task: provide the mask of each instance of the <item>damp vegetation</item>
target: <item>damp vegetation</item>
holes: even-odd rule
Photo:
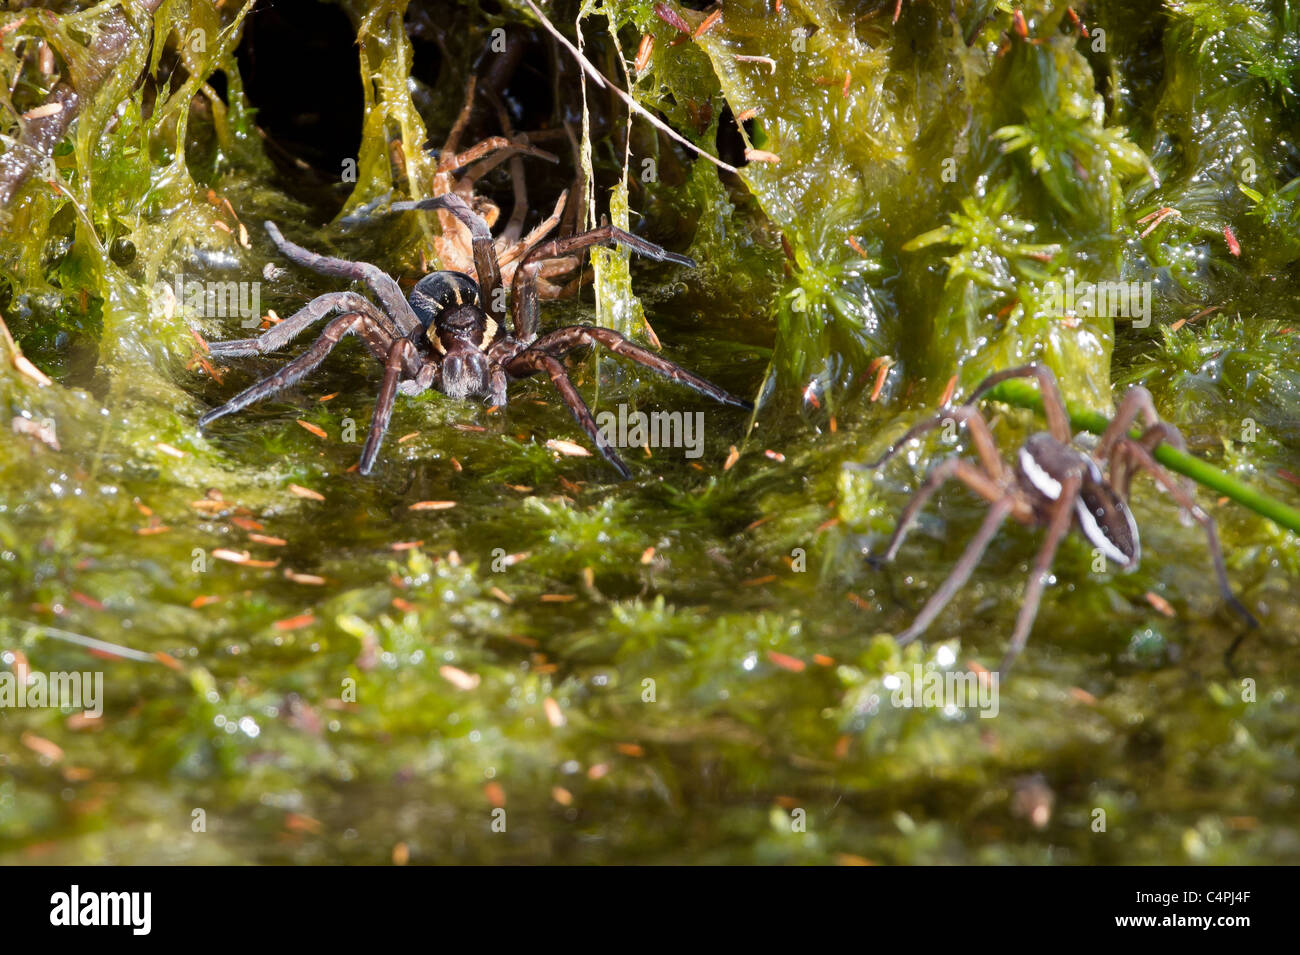
[[[7,3],[0,28],[0,673],[103,672],[102,719],[71,708],[0,706],[0,862],[326,862],[1230,863],[1299,861],[1300,585],[1300,9],[1285,0],[1055,3],[1044,0],[727,0],[725,7],[666,0],[553,0],[538,7],[608,82],[592,82],[525,1],[297,0],[300,27],[284,30],[262,3]],[[609,325],[759,405],[750,418],[608,356],[576,354],[569,370],[595,411],[704,413],[700,448],[624,448],[633,478],[619,482],[542,380],[514,382],[504,409],[427,394],[400,399],[375,473],[355,473],[380,374],[361,342],[347,341],[300,387],[200,432],[197,419],[301,350],[218,363],[204,342],[240,337],[343,285],[282,260],[261,225],[273,219],[301,246],[376,263],[408,286],[439,261],[439,223],[388,205],[436,195],[439,147],[457,121],[471,76],[485,87],[459,148],[499,134],[502,113],[559,159],[519,158],[484,175],[475,194],[510,219],[516,176],[527,182],[530,229],[571,189],[576,225],[604,218],[697,261],[695,270],[594,253],[579,291],[543,304],[543,329],[577,321]],[[1261,624],[1225,659],[1244,626],[1216,595],[1202,534],[1145,478],[1133,490],[1144,560],[1131,575],[1105,569],[1078,534],[1064,543],[1028,645],[989,720],[974,710],[894,706],[896,671],[992,668],[1007,646],[1040,532],[1009,525],[923,643],[894,644],[980,524],[983,502],[958,486],[939,494],[891,568],[870,566],[926,469],[966,440],[919,442],[883,472],[851,470],[993,371],[1037,360],[1054,369],[1079,430],[1100,428],[1124,389],[1142,383],[1185,437],[1201,504],[1217,518],[1233,588]],[[1032,394],[1009,388],[986,406],[1002,448],[1043,426]],[[629,112],[616,86],[678,137]]]

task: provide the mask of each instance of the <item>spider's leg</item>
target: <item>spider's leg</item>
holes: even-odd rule
[[[1132,455],[1137,468],[1148,472],[1152,477],[1202,528],[1205,533],[1220,591],[1223,598],[1251,627],[1259,627],[1258,621],[1232,591],[1218,535],[1215,519],[1198,505],[1193,494],[1172,474],[1155,460],[1150,451],[1136,440],[1125,438],[1119,443]]]
[[[555,163],[559,161],[558,157],[523,140],[508,138],[504,136],[494,136],[484,140],[469,149],[450,158],[452,170],[463,169],[467,170],[457,180],[457,192],[472,192],[472,186],[477,179],[506,160],[525,155]],[[461,186],[468,183],[470,190],[462,190]]]
[[[510,175],[512,184],[514,203],[510,220],[498,238],[498,248],[508,248],[515,245],[523,233],[523,228],[528,209],[527,188],[522,160],[519,155],[511,155],[510,160]],[[509,112],[499,94],[494,89],[489,96],[498,115],[498,121],[505,136],[512,141],[516,140]],[[553,162],[558,162],[558,157],[546,152],[545,156]]]
[[[264,224],[275,245],[284,256],[295,263],[323,275],[364,282],[379,300],[385,311],[406,337],[420,330],[421,324],[411,309],[397,282],[380,268],[372,264],[331,257],[312,252],[284,238],[276,224],[268,219]]]
[[[1093,458],[1100,463],[1109,456],[1110,481],[1127,501],[1132,475],[1123,454],[1116,451],[1119,439],[1128,437],[1135,421],[1141,416],[1147,426],[1138,441],[1152,452],[1160,443],[1168,443],[1180,451],[1186,449],[1186,443],[1178,428],[1160,420],[1150,392],[1139,384],[1129,389],[1121,401],[1114,418],[1103,434],[1093,452]],[[1192,486],[1190,480],[1184,480],[1184,485],[1190,491]]]
[[[1135,471],[1124,450],[1125,442],[1118,442],[1112,447],[1109,465],[1110,483],[1119,490],[1125,500],[1129,498],[1132,479]],[[1167,443],[1181,451],[1186,451],[1186,443],[1180,431],[1174,425],[1158,421],[1148,427],[1136,441],[1140,445],[1152,453],[1161,443]],[[1184,477],[1179,481],[1189,494],[1194,494],[1194,483],[1190,478]]]
[[[514,201],[510,218],[498,237],[498,241],[508,247],[517,242],[523,233],[523,229],[528,210],[528,202],[527,187],[523,164],[519,156],[511,156],[509,168]]]
[[[346,334],[358,331],[367,320],[362,314],[348,313],[330,320],[319,338],[302,354],[285,365],[276,373],[249,387],[221,406],[203,415],[198,422],[200,428],[223,416],[237,412],[255,402],[271,396],[292,386],[317,367]]]
[[[950,420],[967,424],[979,458],[986,472],[995,477],[1001,477],[1005,472],[1005,465],[997,453],[997,449],[987,422],[977,409],[967,403],[938,413],[914,426],[874,461],[862,463],[852,462],[843,465],[847,470],[876,470],[905,447],[908,443]]]
[[[1080,477],[1073,476],[1063,480],[1061,492],[1051,511],[1044,541],[1037,555],[1023,596],[1014,631],[999,670],[1004,676],[1025,645],[1037,613],[1043,592],[1059,545],[1071,528],[1074,516],[1076,499],[1082,482]]]
[[[922,485],[904,507],[884,554],[869,559],[870,564],[877,565],[893,560],[920,512],[932,496],[949,480],[955,476],[982,497],[992,503],[1004,498],[1005,492],[994,479],[967,460],[953,457],[945,460],[931,469]]]
[[[585,402],[570,379],[562,363],[555,357],[539,350],[529,349],[508,360],[505,370],[515,377],[524,377],[539,371],[546,371],[575,419],[588,435],[603,457],[627,480],[632,474],[615,450],[606,440]]]
[[[360,459],[359,472],[363,475],[369,474],[377,457],[384,436],[389,426],[400,379],[410,359],[415,353],[415,348],[409,340],[403,338],[392,342],[386,359],[383,379],[372,417],[371,425]]]
[[[1149,427],[1160,423],[1151,394],[1145,387],[1139,385],[1129,388],[1117,409],[1115,416],[1099,440],[1093,454],[1094,459],[1099,462],[1104,461],[1119,438],[1127,436],[1138,418],[1142,417]],[[1179,449],[1183,448],[1181,436],[1172,426],[1168,426],[1176,438],[1171,435],[1170,439],[1171,443],[1178,442]]]
[[[623,245],[649,258],[695,267],[695,260],[671,252],[614,226],[605,225],[596,229],[548,242],[534,248],[523,260],[516,270],[513,281],[511,303],[514,335],[527,344],[536,337],[539,321],[537,275],[543,260],[565,257],[593,246],[608,246]]]
[[[582,152],[579,138],[575,131],[572,123],[566,121],[563,126],[563,131],[570,145],[571,150],[572,164],[575,171],[575,177],[568,191],[572,201],[565,207],[561,229],[563,234],[575,234],[580,227],[582,214],[586,207],[586,178],[582,171]]]
[[[499,252],[499,263],[503,268],[508,264],[514,262],[529,251],[559,224],[568,195],[568,190],[562,192],[551,215],[537,225],[521,240],[509,244],[508,248]],[[571,271],[576,264],[563,271]],[[543,266],[543,275],[547,274]]]
[[[480,289],[480,301],[484,310],[491,310],[496,301],[496,290],[501,284],[500,271],[491,230],[481,216],[474,212],[464,199],[453,192],[424,200],[393,203],[390,208],[395,211],[435,209],[448,212],[470,230],[476,275]]]
[[[501,364],[493,362],[489,369],[490,380],[489,380],[492,404],[496,407],[504,407],[508,402],[507,390],[509,379],[507,371]]]
[[[319,296],[295,313],[254,338],[208,342],[211,355],[225,358],[244,357],[267,354],[282,348],[313,324],[334,310],[363,313],[394,337],[399,336],[392,321],[370,301],[353,292],[333,292]]]
[[[896,643],[901,646],[911,642],[923,633],[966,582],[1005,519],[1015,508],[1014,497],[1007,495],[993,502],[978,531],[971,540],[950,575],[928,601],[909,628],[896,637]]]
[[[632,342],[614,330],[597,326],[566,326],[548,333],[535,341],[531,347],[554,356],[562,355],[581,346],[599,344],[616,354],[636,362],[671,380],[725,404],[753,411],[753,404],[734,396],[706,380]]]
[[[454,162],[460,139],[472,115],[477,83],[477,76],[472,75],[467,84],[465,99],[455,121],[449,131],[439,155],[438,167],[439,171],[450,171],[456,167],[449,165],[444,165],[445,162]]]
[[[1033,377],[1037,379],[1043,399],[1044,411],[1050,434],[1062,443],[1070,444],[1071,435],[1068,415],[1058,382],[1050,368],[1040,363],[1032,363],[994,373],[985,378],[967,397],[963,404],[972,405],[997,384],[1013,378]]]
[[[582,266],[580,258],[572,257],[565,259],[549,260],[538,270],[538,292],[540,300],[549,301],[576,295],[584,280],[590,282],[591,276],[580,271],[576,275],[572,274]],[[568,276],[573,276],[566,281],[562,280]]]
[[[504,161],[508,160],[514,200],[511,216],[505,228],[496,238],[495,244],[498,249],[511,247],[520,237],[528,210],[526,182],[521,156],[525,155],[558,163],[559,158],[524,141],[508,140],[502,137],[494,137],[479,144],[457,158],[462,160],[486,146],[486,157],[471,165],[456,180],[453,192],[467,199],[472,197],[475,184],[481,177]],[[465,164],[458,161],[458,167]]]

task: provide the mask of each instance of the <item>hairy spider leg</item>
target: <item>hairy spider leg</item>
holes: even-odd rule
[[[265,222],[266,230],[281,253],[295,263],[323,275],[364,282],[376,296],[387,313],[405,338],[420,331],[421,324],[411,309],[397,282],[380,268],[370,263],[352,261],[322,255],[310,251],[284,238],[276,224],[269,220]]]
[[[605,458],[627,479],[632,474],[614,449],[606,441],[584,401],[572,383],[558,358],[575,348],[586,345],[602,345],[615,353],[628,358],[676,382],[723,403],[752,411],[752,404],[736,397],[706,380],[687,371],[683,368],[636,345],[614,330],[599,327],[569,326],[550,333],[535,341],[532,346],[505,360],[505,368],[510,375],[521,378],[543,370],[548,373],[576,419]]]
[[[1044,412],[1050,434],[1064,444],[1071,444],[1071,436],[1068,413],[1055,375],[1045,364],[1032,363],[997,372],[986,377],[962,403],[967,406],[975,404],[982,396],[1001,382],[1014,378],[1036,377],[1043,399]]]
[[[525,344],[529,344],[536,338],[539,325],[539,311],[537,287],[537,274],[542,266],[542,260],[561,258],[593,246],[625,246],[642,255],[655,260],[671,262],[693,268],[697,265],[693,259],[666,250],[657,245],[611,225],[604,225],[595,229],[565,238],[552,240],[536,247],[522,260],[514,275],[511,302],[514,335]]]
[[[1007,517],[1015,508],[1014,499],[1010,494],[993,501],[978,531],[968,544],[966,549],[947,579],[931,597],[912,624],[901,634],[896,637],[896,643],[901,646],[911,642],[921,635],[967,581],[994,537]]]
[[[957,478],[990,503],[1009,496],[998,480],[965,459],[953,457],[945,460],[930,470],[921,486],[904,507],[884,554],[868,560],[876,567],[895,558],[913,524],[928,501],[949,479]],[[1013,501],[1013,513],[1018,520],[1027,523],[1033,520],[1032,509],[1017,499]]]
[[[1108,479],[1125,501],[1130,498],[1131,484],[1136,470],[1123,450],[1123,442],[1117,442],[1111,449],[1108,467]],[[1147,428],[1136,441],[1149,451],[1154,452],[1157,447],[1163,443],[1167,443],[1181,451],[1185,450],[1186,445],[1182,435],[1173,425],[1163,422],[1159,422]],[[1189,494],[1194,494],[1194,482],[1189,478],[1184,477],[1179,481]],[[1125,435],[1126,440],[1133,440],[1130,435]]]
[[[348,334],[360,334],[373,354],[385,361],[393,344],[392,336],[363,314],[353,312],[331,319],[321,335],[303,353],[286,364],[276,373],[244,390],[224,404],[202,416],[198,421],[200,428],[223,416],[234,413],[290,387],[320,365],[337,344]]]
[[[1053,505],[1043,543],[1037,555],[1025,589],[1013,634],[999,669],[1000,675],[1005,675],[1025,645],[1036,616],[1057,550],[1072,526],[1076,503],[1082,483],[1082,476],[1073,475],[1061,482],[1061,493]]]
[[[370,474],[390,422],[400,379],[409,362],[417,359],[415,347],[408,339],[402,338],[393,342],[385,360],[384,374],[372,418],[370,429],[360,458],[359,471],[362,475]]]
[[[447,136],[439,156],[438,165],[439,171],[452,171],[455,166],[443,164],[453,162],[458,148],[460,138],[468,124],[472,114],[478,79],[477,75],[472,75],[467,84],[466,95],[460,111]]]
[[[511,246],[522,236],[524,223],[528,209],[527,187],[521,155],[517,151],[508,155],[510,176],[514,200],[511,217],[497,239],[499,257],[502,250]],[[506,142],[525,144],[539,158],[546,158],[555,163],[559,161],[556,155],[535,149],[526,136],[516,136],[509,114],[502,99],[495,90],[490,90],[487,95],[496,112]],[[476,169],[467,171],[466,176],[474,175],[474,179],[483,174]]]
[[[468,194],[476,181],[489,171],[507,160],[512,160],[512,172],[515,161],[521,154],[558,164],[559,157],[528,142],[501,136],[491,136],[465,151],[450,157],[450,164],[443,168],[452,171],[466,169],[465,173],[457,179],[457,192]]]
[[[525,255],[560,223],[569,194],[566,190],[561,193],[551,214],[520,240],[508,244],[498,250],[498,262],[503,267],[516,261]],[[542,270],[542,278],[548,278],[553,274],[565,274],[577,267],[576,259],[565,262],[554,263],[558,268]],[[553,298],[558,297],[559,291],[549,296]],[[500,245],[505,237],[504,232],[502,238],[497,239]]]
[[[1094,459],[1101,463],[1109,455],[1109,481],[1127,501],[1133,475],[1124,454],[1114,453],[1120,437],[1128,438],[1133,425],[1139,416],[1145,421],[1146,427],[1138,441],[1152,453],[1160,443],[1167,443],[1181,451],[1186,451],[1186,443],[1181,433],[1175,426],[1159,419],[1150,391],[1139,385],[1131,388],[1125,395],[1117,409],[1115,417],[1104,433],[1093,453]],[[1194,493],[1192,479],[1184,478],[1180,482],[1189,494]]]
[[[301,309],[254,338],[209,342],[208,347],[211,354],[220,357],[245,357],[267,354],[285,346],[313,324],[333,311],[363,313],[393,337],[400,337],[395,325],[384,312],[367,299],[357,293],[345,291],[328,293],[318,296]]]
[[[509,373],[518,377],[524,377],[528,374],[543,371],[547,373],[575,419],[591,439],[601,454],[619,473],[625,480],[631,478],[631,472],[612,446],[607,442],[592,416],[589,408],[569,377],[561,361],[544,351],[529,349],[519,354],[509,361]]]
[[[575,199],[565,210],[562,232],[568,234],[577,234],[582,224],[581,217],[586,207],[586,179],[582,172],[582,152],[579,138],[574,128],[574,124],[566,120],[563,125],[563,132],[570,145],[571,155],[575,173],[575,177],[569,190]]]
[[[1202,528],[1206,536],[1219,588],[1223,598],[1253,629],[1259,626],[1258,621],[1233,592],[1230,584],[1214,518],[1200,507],[1191,493],[1167,470],[1155,460],[1150,450],[1138,441],[1124,436],[1117,443],[1117,447],[1123,447],[1134,459],[1136,467],[1149,473],[1152,477]]]
[[[1117,409],[1113,419],[1099,440],[1093,452],[1094,459],[1099,463],[1105,460],[1115,443],[1122,437],[1128,436],[1138,418],[1143,418],[1148,428],[1162,423],[1156,411],[1151,393],[1144,387],[1139,385],[1131,388],[1126,392]],[[1176,438],[1171,438],[1171,443],[1178,442],[1179,450],[1183,449],[1180,435]]]
[[[847,470],[876,470],[899,452],[911,441],[925,434],[949,420],[965,423],[968,427],[978,455],[987,473],[997,479],[1001,479],[1005,473],[1005,466],[999,455],[988,424],[980,412],[967,403],[938,413],[916,424],[874,461],[863,463],[851,462],[844,465]]]
[[[752,411],[754,406],[749,402],[736,397],[710,382],[634,343],[618,332],[604,327],[575,325],[557,329],[535,340],[529,349],[544,351],[555,357],[560,357],[579,347],[600,345],[617,355],[627,358],[675,382],[724,404]]]

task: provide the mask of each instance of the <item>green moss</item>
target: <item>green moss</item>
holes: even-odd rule
[[[942,444],[937,441],[874,475],[841,469],[879,450],[935,404],[954,374],[960,393],[989,370],[1041,356],[1079,406],[1109,412],[1115,386],[1144,382],[1197,454],[1293,506],[1300,502],[1296,172],[1295,17],[1284,4],[1090,4],[1083,38],[1061,4],[1023,3],[1030,39],[1016,37],[1010,4],[907,2],[893,25],[893,4],[733,3],[710,31],[683,43],[646,0],[585,5],[586,51],[617,82],[646,30],[657,42],[631,93],[711,153],[725,108],[757,111],[749,145],[780,157],[724,174],[635,121],[630,128],[589,88],[591,183],[598,210],[698,259],[692,272],[604,256],[594,292],[546,308],[544,322],[607,320],[642,340],[653,327],[667,356],[765,404],[751,422],[614,360],[574,363],[574,377],[598,407],[704,412],[703,455],[627,449],[636,478],[620,485],[599,458],[559,457],[545,441],[583,438],[544,380],[519,383],[498,412],[432,395],[400,400],[376,476],[352,474],[378,381],[373,359],[348,342],[301,388],[200,434],[196,415],[280,364],[280,356],[230,363],[218,384],[192,362],[195,330],[213,339],[240,335],[238,319],[197,314],[154,291],[176,277],[261,282],[262,307],[283,314],[338,284],[283,263],[259,225],[273,218],[306,245],[376,262],[407,280],[433,251],[430,217],[359,227],[289,197],[275,179],[232,57],[244,9],[171,1],[158,9],[152,55],[144,32],[53,157],[59,188],[36,176],[5,210],[0,237],[0,311],[23,353],[56,380],[46,388],[17,372],[0,336],[0,427],[19,417],[52,425],[59,449],[28,433],[8,434],[0,464],[0,661],[105,673],[104,726],[85,730],[68,710],[11,710],[0,721],[0,856],[4,861],[383,862],[404,842],[413,861],[706,862],[1284,862],[1300,858],[1292,804],[1300,551],[1295,537],[1234,506],[1215,506],[1235,587],[1265,621],[1227,668],[1222,653],[1240,631],[1209,591],[1203,539],[1145,482],[1134,492],[1146,559],[1134,575],[1095,574],[1086,544],[1069,540],[1016,678],[1002,687],[998,718],[891,705],[891,673],[1000,657],[1038,535],[1010,527],[923,646],[893,643],[983,518],[981,503],[956,489],[937,497],[891,571],[866,566]],[[347,213],[389,194],[424,196],[432,186],[426,141],[440,142],[461,103],[471,60],[494,26],[528,24],[524,4],[446,9],[445,65],[435,85],[412,81],[402,2],[347,2],[368,111]],[[27,20],[0,40],[0,113],[10,136],[49,85],[16,43],[47,39],[76,84],[100,7]],[[1153,281],[1153,324],[1054,312],[1050,282]],[[1015,793],[1036,775],[1056,794],[1051,822],[1039,830],[1015,810]],[[1004,411],[994,428],[1007,447],[1037,424],[1030,412]],[[81,637],[128,648],[126,657],[94,656]],[[1144,217],[1165,205],[1179,210],[1145,235]],[[572,2],[552,15],[569,32],[580,11]],[[502,793],[508,828],[490,828]],[[694,28],[705,15],[673,6]]]

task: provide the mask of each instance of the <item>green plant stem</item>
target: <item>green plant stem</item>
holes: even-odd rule
[[[1210,464],[1166,444],[1161,444],[1154,450],[1154,456],[1162,465],[1199,483],[1233,500],[1295,533],[1300,533],[1300,511],[1285,504],[1247,485]],[[1043,407],[1042,398],[1036,387],[1026,381],[1010,380],[999,384],[989,391],[985,398],[1041,412]],[[1111,422],[1099,413],[1066,404],[1072,427],[1101,435]]]

